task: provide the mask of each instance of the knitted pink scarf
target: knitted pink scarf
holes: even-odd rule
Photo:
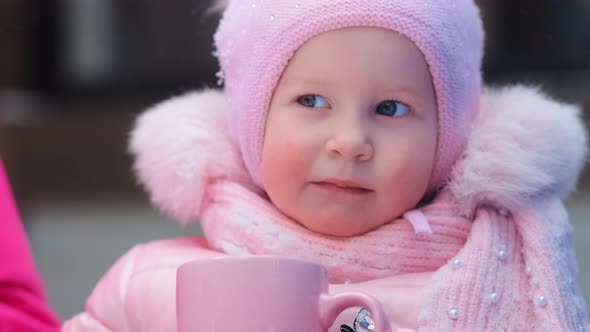
[[[333,283],[363,281],[398,274],[438,270],[425,293],[426,302],[420,317],[420,328],[429,331],[489,331],[492,326],[507,331],[559,331],[568,326],[575,331],[583,327],[582,320],[572,322],[563,314],[558,283],[551,271],[546,244],[532,238],[524,246],[523,237],[538,235],[541,230],[534,215],[519,215],[519,228],[506,212],[489,209],[479,209],[473,221],[457,216],[457,211],[448,192],[439,194],[435,202],[419,210],[427,218],[432,230],[431,234],[418,234],[407,219],[399,219],[363,235],[347,238],[323,236],[308,230],[286,217],[263,197],[236,183],[221,181],[210,186],[203,209],[201,224],[206,238],[213,248],[232,255],[262,254],[298,258],[316,262],[325,266]],[[534,270],[537,278],[530,280]]]
[[[445,264],[463,248],[469,234],[471,223],[468,219],[453,216],[452,205],[440,203],[434,203],[422,209],[432,229],[432,234],[417,234],[406,219],[399,219],[363,235],[345,238],[326,236],[312,232],[287,217],[279,211],[266,199],[238,184],[224,181],[211,186],[208,192],[209,200],[202,215],[201,226],[208,241],[214,248],[233,255],[250,254],[264,254],[300,258],[319,263],[327,268],[331,282],[338,283],[347,281],[356,282],[404,273],[433,271]]]

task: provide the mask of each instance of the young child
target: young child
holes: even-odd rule
[[[51,332],[59,330],[59,323],[56,316],[48,305],[43,284],[37,271],[28,241],[20,219],[4,169],[1,158],[0,160],[0,304],[0,331],[36,332],[41,331]]]
[[[249,0],[228,3],[215,38],[224,91],[202,91],[175,98],[156,106],[140,117],[130,140],[137,173],[157,207],[185,224],[199,220],[206,237],[173,239],[137,246],[119,260],[97,286],[88,301],[86,311],[65,324],[64,331],[175,331],[175,277],[177,267],[191,260],[228,255],[274,255],[306,259],[323,264],[330,274],[331,292],[360,291],[379,298],[396,327],[427,331],[582,331],[589,328],[580,289],[567,214],[561,201],[574,187],[585,158],[586,138],[576,107],[552,101],[536,90],[519,86],[500,89],[482,89],[480,69],[483,50],[483,32],[479,13],[472,0]],[[336,323],[330,332],[352,322],[349,317]]]

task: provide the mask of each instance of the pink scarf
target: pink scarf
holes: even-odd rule
[[[208,192],[210,200],[204,208],[201,224],[206,237],[214,248],[233,255],[250,254],[262,254],[301,258],[321,264],[327,268],[331,282],[335,283],[363,281],[403,273],[434,271],[454,257],[464,245],[468,237],[471,224],[467,219],[453,216],[452,208],[449,204],[435,203],[422,209],[432,229],[432,234],[416,234],[411,223],[404,219],[398,219],[375,230],[360,236],[344,238],[326,236],[312,232],[282,214],[266,199],[238,184],[225,181],[211,186]]]
[[[299,258],[316,262],[326,266],[332,283],[357,282],[398,274],[428,271],[437,271],[425,292],[425,303],[420,316],[420,331],[490,331],[492,326],[499,331],[562,331],[566,325],[574,332],[583,328],[583,320],[573,321],[563,313],[563,301],[571,302],[571,298],[563,299],[548,256],[546,243],[531,238],[525,247],[523,239],[528,236],[537,236],[542,232],[536,216],[525,213],[519,215],[519,226],[507,212],[484,208],[479,209],[473,221],[459,216],[449,192],[440,193],[434,202],[414,212],[421,213],[428,220],[432,233],[422,234],[405,218],[399,219],[361,236],[346,238],[324,236],[310,231],[285,216],[263,197],[236,183],[221,181],[209,186],[203,209],[201,223],[205,236],[212,247],[231,255],[263,254]]]

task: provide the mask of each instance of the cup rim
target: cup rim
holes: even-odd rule
[[[251,261],[254,263],[258,263],[278,261],[313,267],[326,271],[325,267],[318,263],[308,260],[298,258],[266,255],[229,256],[228,254],[227,256],[198,259],[187,262],[180,265],[177,270],[177,274],[179,274],[186,269],[190,269],[195,266],[214,264],[218,264],[228,262],[242,262]]]

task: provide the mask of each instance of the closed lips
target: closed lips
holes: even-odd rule
[[[354,192],[369,192],[373,191],[369,189],[356,182],[344,180],[339,180],[329,179],[326,180],[314,182],[314,184],[318,185],[327,189],[337,189]]]

